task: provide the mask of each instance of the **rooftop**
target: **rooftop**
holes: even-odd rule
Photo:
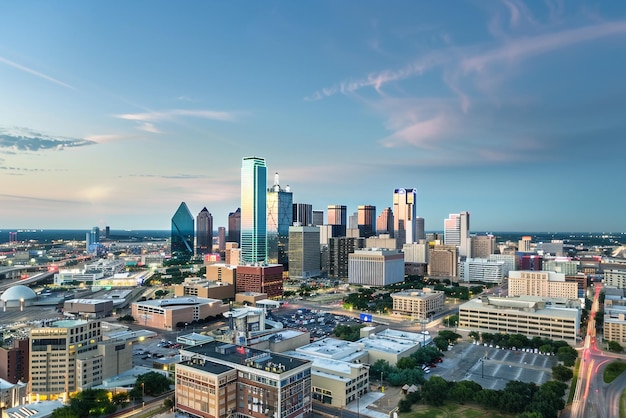
[[[217,341],[207,343],[181,349],[181,353],[186,353],[191,356],[195,354],[214,359],[243,366],[251,367],[273,372],[278,374],[306,365],[308,361],[303,360],[283,355]]]
[[[218,375],[229,371],[234,370],[234,368],[222,364],[207,360],[199,359],[193,359],[188,361],[182,362],[180,364],[188,367]]]

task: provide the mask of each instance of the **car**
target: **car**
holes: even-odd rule
[[[444,360],[440,357],[436,359],[437,364],[438,363],[442,363],[443,361]]]

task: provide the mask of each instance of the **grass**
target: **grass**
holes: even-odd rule
[[[626,363],[619,360],[611,363],[605,368],[603,378],[605,383],[610,383],[617,378],[620,374],[626,370]]]
[[[626,390],[624,390],[621,395],[620,397],[619,414],[620,418],[626,418]]]
[[[510,418],[513,416],[485,409],[479,406],[469,405],[460,405],[451,403],[440,407],[434,407],[423,405],[414,405],[412,411],[407,413],[400,413],[399,418]]]
[[[578,380],[579,371],[581,360],[577,358],[576,363],[574,368],[573,377],[571,382],[570,389],[567,404],[571,404],[573,402],[573,398],[575,394],[577,384]]]

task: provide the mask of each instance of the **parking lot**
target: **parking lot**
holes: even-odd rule
[[[315,309],[301,308],[282,308],[269,313],[268,318],[282,323],[284,328],[296,329],[309,332],[312,341],[330,336],[337,325],[344,324],[351,324],[352,325],[362,323],[359,319],[345,315],[329,313]]]
[[[484,388],[499,390],[504,388],[507,382],[517,380],[528,383],[532,382],[540,385],[551,379],[552,369],[558,362],[556,357],[532,352],[528,352],[490,347],[464,342],[454,346],[450,351],[446,351],[444,361],[431,370],[431,375],[438,375],[449,381],[472,380],[479,384]]]

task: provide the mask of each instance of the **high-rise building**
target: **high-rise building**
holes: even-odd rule
[[[458,247],[451,245],[436,245],[429,251],[429,256],[428,275],[435,277],[457,277],[458,259]]]
[[[312,216],[312,226],[320,226],[324,224],[324,212],[321,210],[313,210]]]
[[[398,245],[405,243],[412,243],[417,241],[416,224],[416,208],[417,190],[412,188],[399,188],[394,190],[393,200],[394,208],[394,237],[398,239]]]
[[[293,225],[308,226],[312,225],[313,219],[313,214],[312,205],[303,203],[293,203],[292,211],[293,211]]]
[[[220,253],[224,251],[225,250],[226,236],[226,231],[225,227],[221,226],[222,227],[218,227],[218,249]]]
[[[458,214],[450,214],[448,218],[444,220],[444,241],[445,245],[453,245],[459,247],[459,256],[464,257],[471,257],[471,239],[469,233],[469,212],[462,212]]]
[[[368,205],[359,205],[357,209],[357,218],[359,233],[360,237],[368,238],[376,234],[376,206]]]
[[[100,243],[100,231],[99,227],[93,227],[90,232],[86,232],[86,250],[89,254],[94,252],[94,248]]]
[[[267,170],[265,160],[258,157],[246,157],[242,159],[241,178],[241,260],[243,264],[267,263],[267,238],[266,234],[267,210],[267,193],[266,189],[267,181]]]
[[[418,216],[414,219],[416,219],[416,235],[415,242],[419,242],[420,240],[424,240],[426,239],[425,228],[425,222],[424,218]]]
[[[328,205],[327,211],[328,219],[328,224],[333,226],[332,236],[335,237],[345,236],[347,227],[347,207],[344,205]]]
[[[353,214],[349,216],[348,221],[348,229],[353,229],[358,230],[358,212],[354,212]]]
[[[518,241],[518,251],[521,252],[532,252],[532,237],[530,236],[522,236],[521,240]]]
[[[379,234],[389,234],[393,239],[394,235],[394,218],[392,209],[389,207],[385,208],[377,218],[376,227],[376,232]]]
[[[275,172],[274,183],[273,187],[267,189],[267,242],[268,262],[282,264],[287,268],[288,262],[289,238],[289,228],[293,222],[293,214],[292,210],[293,198],[293,194],[288,186],[281,188],[279,184],[279,175]]]
[[[404,256],[399,250],[373,249],[360,249],[349,255],[348,272],[348,283],[370,286],[386,286],[394,283],[398,283],[404,281]]]
[[[171,250],[172,258],[177,258],[188,259],[192,257],[194,253],[194,219],[189,210],[185,202],[182,202],[172,218],[171,219]]]
[[[196,255],[202,255],[212,253],[213,237],[213,218],[211,213],[210,213],[205,206],[199,213],[196,218]]]
[[[236,212],[230,212],[228,216],[228,242],[235,242],[240,245],[241,225],[241,208],[237,208]]]
[[[332,237],[329,240],[328,252],[329,250],[328,272],[330,277],[340,279],[344,279],[348,277],[348,268],[349,254],[354,253],[355,250],[364,248],[365,244],[365,239],[361,238],[337,237]]]
[[[272,265],[242,265],[237,267],[236,276],[236,293],[247,292],[267,293],[269,299],[283,296],[283,265],[274,264]]]
[[[320,266],[320,228],[309,226],[293,226],[289,228],[289,275],[290,279],[296,278],[305,279],[321,275]]]
[[[496,243],[494,235],[475,235],[471,237],[471,250],[472,258],[487,258],[491,255],[495,253]]]

